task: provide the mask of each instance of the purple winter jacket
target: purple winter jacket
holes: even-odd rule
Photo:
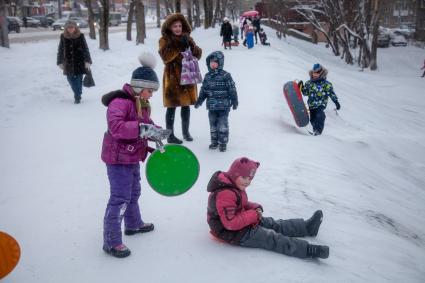
[[[104,95],[101,102],[108,107],[106,116],[107,118],[108,129],[104,135],[101,158],[107,164],[135,164],[146,159],[148,152],[153,152],[153,148],[148,147],[148,140],[139,137],[139,123],[154,124],[149,115],[148,109],[142,107],[142,118],[138,117],[136,106],[136,99],[131,93],[131,88],[128,84],[124,84],[123,90],[114,91]]]

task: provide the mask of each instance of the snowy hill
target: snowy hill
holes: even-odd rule
[[[92,68],[97,87],[83,90],[83,103],[75,106],[67,81],[56,66],[57,40],[13,45],[11,49],[0,49],[0,86],[2,98],[0,102],[0,229],[14,236],[21,243],[22,257],[18,267],[2,282],[218,282],[425,282],[425,118],[424,79],[419,78],[424,51],[415,47],[380,49],[378,72],[365,71],[359,72],[357,67],[346,65],[322,45],[317,46],[295,39],[279,40],[267,29],[272,47],[256,46],[251,51],[241,46],[225,52],[225,69],[233,75],[238,91],[240,107],[230,114],[230,140],[227,153],[208,150],[209,128],[206,109],[192,109],[191,132],[196,141],[185,144],[195,152],[201,162],[201,173],[196,185],[186,194],[173,198],[159,196],[142,180],[141,212],[144,220],[155,223],[156,229],[153,233],[122,238],[133,254],[127,259],[115,259],[102,252],[102,220],[109,193],[106,169],[100,158],[101,142],[106,127],[105,108],[100,102],[100,97],[107,92],[117,89],[130,80],[131,73],[138,65],[137,56],[143,51],[153,52],[158,60],[156,71],[162,77],[162,64],[157,53],[159,29],[150,29],[145,45],[134,46],[134,42],[126,42],[124,33],[110,34],[110,51],[104,52],[98,49],[98,41],[88,41],[93,61]],[[328,260],[301,260],[266,251],[229,246],[210,239],[206,221],[207,183],[212,173],[218,170],[226,170],[234,159],[245,155],[262,163],[248,192],[251,199],[264,205],[265,216],[286,218],[309,217],[317,209],[323,209],[324,219],[318,237],[308,241],[331,246]],[[322,136],[314,137],[306,135],[304,130],[296,128],[282,93],[283,83],[295,79],[308,80],[308,71],[318,61],[329,69],[328,79],[332,82],[342,107],[337,116],[332,102],[328,103],[326,125]],[[201,72],[206,73],[205,58],[210,52],[221,49],[219,31],[198,29],[192,35],[203,50]],[[164,126],[165,110],[162,106],[162,93],[160,89],[152,98],[153,120]],[[176,134],[181,138],[179,113],[177,113]]]

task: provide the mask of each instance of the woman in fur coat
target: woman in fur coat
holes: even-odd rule
[[[68,21],[65,26],[63,34],[61,34],[58,48],[57,59],[57,65],[63,70],[63,74],[67,76],[67,79],[74,93],[74,103],[79,104],[81,99],[82,89],[82,84],[83,76],[90,67],[92,63],[89,50],[83,33],[81,33],[77,25],[74,21]]]
[[[167,109],[166,114],[166,128],[173,132],[168,139],[168,143],[175,143],[180,144],[183,142],[174,135],[174,122],[176,107],[181,107],[182,130],[183,138],[187,141],[194,141],[189,132],[190,110],[190,105],[194,105],[197,100],[197,85],[180,85],[180,79],[182,68],[182,61],[183,57],[181,53],[190,47],[193,55],[200,60],[202,53],[202,49],[198,47],[190,35],[191,31],[191,27],[183,15],[179,13],[175,13],[168,16],[161,29],[162,36],[159,41],[159,53],[164,63],[163,86],[163,101],[164,105]]]

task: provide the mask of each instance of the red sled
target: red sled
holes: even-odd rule
[[[303,100],[302,95],[297,83],[295,81],[291,81],[284,84],[284,95],[296,123],[298,127],[306,127],[309,123],[309,115]]]

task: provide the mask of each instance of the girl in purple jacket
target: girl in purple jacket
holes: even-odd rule
[[[108,177],[110,184],[110,196],[104,218],[104,241],[103,250],[107,253],[120,258],[130,256],[130,251],[122,242],[121,223],[124,217],[125,235],[132,235],[152,231],[155,226],[151,223],[146,223],[142,220],[138,203],[141,189],[140,182],[140,167],[139,162],[146,159],[148,153],[154,150],[148,146],[148,140],[159,142],[163,139],[167,138],[170,132],[155,125],[150,117],[150,107],[149,100],[152,95],[159,87],[159,82],[156,74],[153,69],[155,65],[155,57],[149,53],[144,53],[138,58],[142,66],[133,71],[130,84],[125,84],[122,89],[111,92],[102,97],[102,102],[107,108],[107,122],[108,128],[104,136],[102,150],[102,159],[106,164]]]

